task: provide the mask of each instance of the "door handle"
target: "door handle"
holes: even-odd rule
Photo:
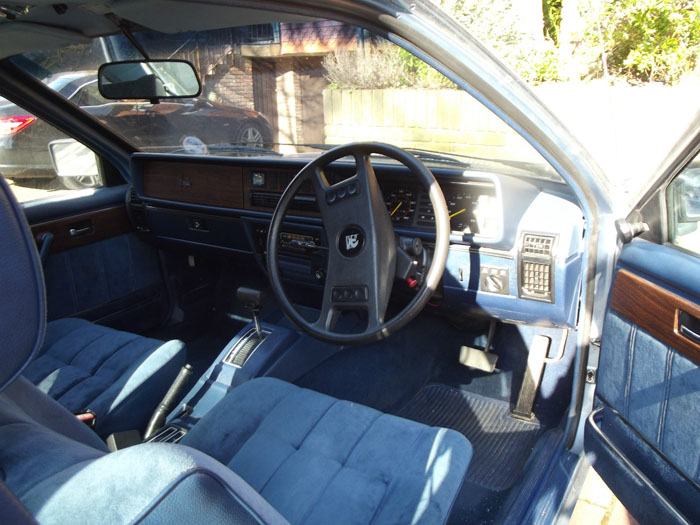
[[[76,237],[85,235],[93,233],[93,224],[91,219],[85,219],[87,220],[78,221],[68,224],[68,233],[70,237]]]
[[[678,332],[687,339],[699,345],[700,345],[700,319],[699,319],[684,311],[678,309]]]
[[[72,237],[83,235],[90,233],[91,229],[91,227],[87,226],[89,227],[77,228],[70,228],[69,231],[69,235]]]

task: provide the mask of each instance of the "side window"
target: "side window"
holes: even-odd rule
[[[0,117],[0,174],[7,180],[20,203],[59,195],[72,191],[102,186],[94,153],[81,144],[71,139],[49,124],[14,105],[8,103],[2,106]]]
[[[668,187],[666,193],[666,198],[668,213],[668,221],[669,241],[673,244],[696,254],[700,255],[700,230],[698,226],[700,222],[700,159],[696,159],[677,176]]]

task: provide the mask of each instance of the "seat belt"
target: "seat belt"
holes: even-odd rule
[[[516,405],[511,411],[511,417],[527,421],[534,420],[534,415],[532,410],[540,383],[545,362],[551,342],[551,338],[541,335],[535,335],[529,350],[527,365],[521,386]]]

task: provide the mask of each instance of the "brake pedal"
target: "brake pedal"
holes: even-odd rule
[[[467,367],[491,373],[495,371],[498,355],[489,351],[492,345],[495,333],[496,325],[496,320],[491,320],[486,345],[484,349],[480,349],[467,346],[461,346],[460,351],[459,362]]]

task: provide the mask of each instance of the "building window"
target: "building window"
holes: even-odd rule
[[[246,45],[255,44],[276,44],[280,43],[280,28],[279,23],[272,23],[270,24],[263,24],[251,25],[243,28],[241,43]]]

